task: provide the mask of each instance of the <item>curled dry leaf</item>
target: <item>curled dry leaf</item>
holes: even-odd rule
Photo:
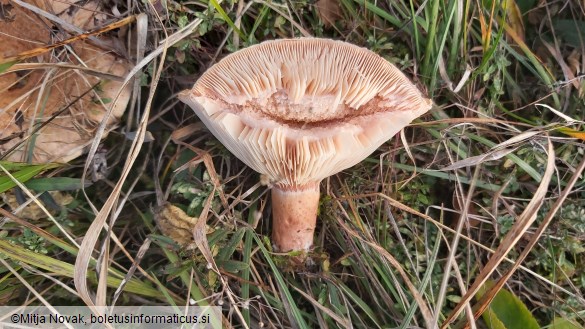
[[[65,48],[60,48],[29,60],[49,64],[41,69],[27,70],[19,69],[19,63],[0,73],[0,156],[6,160],[37,163],[52,162],[67,162],[82,154],[91,143],[100,122],[107,119],[108,130],[114,127],[124,112],[130,96],[131,88],[123,88],[122,82],[103,79],[89,74],[87,70],[75,70],[69,66],[88,67],[97,71],[123,77],[130,71],[130,63],[106,49],[99,48],[88,42],[78,41]],[[11,19],[0,21],[0,59],[17,55],[25,51],[40,48],[71,36],[71,34],[60,35],[61,28],[39,14],[17,5],[12,5],[10,15]],[[103,23],[106,16],[100,13],[98,2],[63,1],[51,2],[38,0],[27,2],[85,31]],[[50,63],[68,63],[68,67],[51,66]],[[4,6],[9,0],[0,0]],[[119,91],[121,96],[114,102]]]
[[[199,222],[200,218],[188,216],[182,209],[171,204],[167,203],[157,208],[154,215],[155,222],[163,234],[176,242],[181,246],[188,247],[192,246],[194,242],[194,234],[198,231],[204,236],[215,231],[202,222]],[[204,226],[198,227],[197,224]]]
[[[165,204],[157,210],[154,217],[158,227],[164,235],[172,239],[179,244],[183,246],[193,243],[193,230],[199,218],[189,216],[181,209],[171,204]]]

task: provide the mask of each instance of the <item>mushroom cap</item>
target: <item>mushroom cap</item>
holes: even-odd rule
[[[325,39],[302,38],[269,41],[238,51],[226,57],[203,74],[191,90],[184,91],[178,97],[191,106],[208,128],[232,153],[257,172],[267,175],[273,183],[284,189],[301,189],[360,162],[412,121],[430,109],[432,104],[396,67],[378,55],[366,49],[344,42]]]

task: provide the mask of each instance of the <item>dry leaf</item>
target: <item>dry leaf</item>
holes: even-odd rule
[[[118,100],[114,103],[116,96],[122,87],[121,82],[100,78],[88,71],[71,69],[70,65],[81,67],[86,66],[94,70],[123,77],[130,71],[130,63],[107,50],[101,49],[87,42],[79,41],[71,44],[72,54],[59,47],[53,54],[47,53],[28,59],[42,63],[48,63],[46,67],[36,69],[4,72],[0,81],[0,155],[11,161],[26,161],[30,160],[34,163],[54,162],[66,162],[82,154],[93,139],[95,130],[102,120],[107,119],[109,127],[113,127],[124,113],[130,94],[130,87],[124,88]],[[11,11],[12,20],[8,22],[0,22],[0,58],[6,58],[57,42],[52,36],[52,22],[18,5],[14,5]],[[63,2],[49,2],[38,0],[28,2],[46,12],[61,13],[62,19],[83,29],[93,28],[100,15],[95,2],[89,2],[73,11],[66,10]],[[69,67],[50,64],[68,62]],[[32,159],[28,159],[29,148],[32,148]],[[111,108],[111,117],[105,116]],[[41,129],[35,133],[35,129],[42,125]],[[0,0],[4,5],[8,0]],[[55,6],[57,10],[45,6]],[[75,99],[85,94],[79,101]],[[62,113],[58,112],[66,108]]]
[[[335,22],[342,18],[340,4],[338,0],[318,0],[315,5],[318,15],[323,23],[324,27],[330,27],[335,25]]]
[[[190,217],[181,209],[171,204],[164,204],[156,213],[154,217],[158,227],[164,235],[169,237],[182,246],[190,245],[193,241],[193,230],[198,220],[196,217]]]
[[[580,52],[578,50],[574,49],[567,58],[567,61],[570,69],[574,76],[575,75],[579,75],[579,74],[584,71],[581,69],[581,60],[582,56]]]

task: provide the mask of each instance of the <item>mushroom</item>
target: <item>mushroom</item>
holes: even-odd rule
[[[312,246],[319,201],[319,184],[325,178],[357,164],[412,121],[430,109],[432,104],[395,66],[371,51],[345,42],[312,38],[271,40],[239,51],[226,57],[206,71],[191,89],[180,93],[179,98],[191,107],[212,133],[232,153],[250,167],[269,178],[272,184],[272,210],[273,214],[272,237],[275,250],[282,252],[308,250]]]

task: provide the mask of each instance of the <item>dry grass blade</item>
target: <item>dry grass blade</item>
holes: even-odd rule
[[[310,295],[295,286],[292,286],[295,290],[311,303],[313,306],[319,309],[335,320],[341,327],[346,328],[351,328],[351,325],[349,320],[341,317],[331,310],[326,307],[322,305]]]
[[[226,292],[226,294],[231,303],[233,309],[241,321],[245,328],[249,328],[234,298],[235,294],[231,290],[225,276],[221,275],[220,271],[214,259],[210,248],[208,242],[206,234],[207,230],[207,218],[217,189],[219,184],[219,178],[213,166],[213,163],[208,153],[200,150],[203,159],[214,185],[213,189],[207,198],[204,203],[204,207],[193,229],[193,236],[195,243],[205,258],[208,263],[208,268],[216,272]],[[227,206],[227,201],[223,195],[224,206]]]
[[[76,253],[77,249],[71,245],[63,241],[57,237],[35,225],[30,223],[27,221],[9,212],[4,209],[0,208],[0,215],[8,218],[12,221],[20,225],[29,229],[39,236],[44,238],[65,250],[71,253]]]
[[[207,223],[207,219],[212,202],[216,192],[214,188],[211,192],[207,198],[204,203],[204,207],[193,228],[193,238],[197,246],[203,255],[205,259],[208,263],[208,267],[218,270],[216,265],[210,248],[209,249],[208,241],[206,235],[207,229],[206,225]]]
[[[403,147],[407,154],[410,161],[414,164],[417,164],[408,144],[407,139],[404,132],[403,128],[400,132],[400,137]],[[415,169],[409,178],[405,180],[402,184],[402,187],[409,183],[410,180],[416,177],[417,173]]]
[[[0,263],[7,269],[17,278],[18,278],[23,285],[50,310],[53,314],[59,314],[50,303],[31,286],[25,279],[6,262],[7,261],[2,258],[0,258]],[[68,328],[73,329],[73,327],[68,323],[64,323],[64,325]]]
[[[570,193],[571,193],[574,186],[582,174],[585,168],[585,157],[576,169],[571,178],[559,197],[546,215],[543,221],[535,232],[531,237],[529,241],[516,261],[510,269],[493,285],[473,307],[475,319],[479,318],[487,308],[493,299],[499,291],[512,276],[532,250],[555,216],[558,211],[561,207]],[[469,328],[463,323],[459,323],[454,327],[459,328]],[[549,141],[549,152],[552,152],[550,143]]]
[[[441,56],[439,59],[438,63],[439,71],[441,77],[444,81],[447,87],[450,91],[453,91],[453,83],[449,77],[447,73],[447,71],[443,57]]]
[[[136,23],[137,38],[136,43],[136,61],[141,62],[144,57],[146,47],[148,30],[148,16],[143,14],[137,16]],[[140,79],[134,79],[133,86],[132,99],[130,104],[130,108],[128,112],[128,117],[127,126],[129,132],[131,127],[133,127],[134,115],[135,107],[138,105],[137,101],[139,98],[141,89],[139,84],[141,84]]]
[[[115,292],[113,296],[111,304],[115,305],[118,298],[122,293],[125,286],[130,280],[139,266],[140,262],[150,247],[151,239],[147,238],[143,243],[138,252],[135,258],[132,262],[132,265],[126,274],[120,285]]]
[[[440,311],[446,296],[447,287],[452,267],[455,262],[455,257],[459,241],[464,224],[467,219],[469,210],[470,209],[471,199],[475,189],[476,183],[478,179],[480,169],[479,165],[475,168],[471,184],[466,196],[461,189],[459,192],[462,198],[465,198],[461,213],[459,217],[456,229],[456,233],[451,243],[447,262],[445,266],[443,280],[442,280],[436,304],[434,323],[438,324]]]
[[[376,243],[366,240],[355,231],[348,226],[339,216],[337,219],[338,224],[350,235],[368,245],[378,252],[398,271],[414,298],[421,311],[427,328],[434,328],[432,312],[420,293],[411,281],[399,262],[385,249]]]
[[[115,186],[111,194],[89,228],[84,238],[77,258],[75,264],[75,275],[74,280],[76,288],[82,299],[95,313],[100,314],[93,301],[87,285],[87,273],[93,249],[106,222],[119,198],[122,188],[135,161],[142,147],[146,133],[150,107],[152,103],[158,82],[163,69],[163,60],[158,67],[152,82],[150,92],[141,121],[138,128],[136,137],[133,142],[119,180]],[[164,60],[169,44],[162,44],[162,56]],[[101,276],[97,287],[106,287]],[[101,270],[107,273],[107,262]],[[97,143],[93,144],[91,149],[97,149]],[[132,76],[131,74],[126,81]]]
[[[188,137],[193,135],[195,132],[200,131],[206,127],[201,122],[197,122],[197,123],[190,124],[183,127],[177,129],[172,132],[171,136],[171,140],[172,140],[176,143]]]
[[[97,215],[94,221],[88,230],[84,238],[77,258],[75,264],[75,276],[74,280],[76,288],[84,302],[95,312],[99,312],[94,303],[89,292],[87,284],[87,273],[90,260],[92,256],[93,249],[99,237],[101,231],[104,227],[110,213],[117,201],[126,178],[140,151],[145,134],[148,111],[143,116],[142,124],[138,130],[138,134],[130,151],[128,158],[123,169],[122,176],[114,188],[111,195]],[[101,271],[106,272],[107,268],[102,268]],[[155,88],[151,89],[154,93]]]
[[[471,166],[476,166],[484,162],[489,161],[497,160],[515,151],[518,148],[511,148],[505,149],[492,151],[481,155],[469,157],[465,159],[456,162],[448,166],[441,169],[443,171],[448,171]]]
[[[575,76],[565,61],[558,46],[554,47],[549,43],[545,40],[542,40],[542,43],[547,49],[558,63],[562,70],[566,81],[570,82],[575,89],[578,90],[580,89],[580,82],[574,78]]]
[[[583,121],[578,121],[563,113],[546,104],[543,104],[537,103],[536,106],[540,106],[545,108],[549,110],[564,120],[568,123],[572,123],[579,122],[583,123]]]
[[[76,271],[74,280],[76,288],[84,302],[94,311],[98,310],[96,309],[88,289],[86,277],[93,248],[99,238],[99,234],[103,227],[119,196],[122,187],[140,151],[146,132],[146,127],[148,122],[149,112],[154,96],[159,79],[163,69],[164,60],[168,48],[174,44],[180,41],[192,32],[202,21],[201,19],[196,19],[182,29],[164,39],[161,45],[144,58],[130,71],[123,84],[129,83],[131,79],[156,57],[161,55],[162,60],[151,83],[150,92],[145,106],[145,110],[138,128],[136,138],[134,139],[126,161],[122,170],[121,176],[110,196],[101,209],[90,227],[82,243],[82,247],[76,260],[75,267]],[[86,164],[83,177],[88,170],[90,161],[97,151],[98,144],[96,141],[92,146]],[[97,133],[98,137],[105,127],[103,123]]]
[[[518,134],[503,142],[499,144],[494,146],[491,148],[492,150],[499,149],[506,147],[510,145],[517,144],[524,141],[529,139],[541,133],[542,132],[536,131],[527,131]]]
[[[500,120],[492,118],[450,118],[448,119],[442,119],[422,122],[416,123],[411,123],[410,127],[411,126],[420,126],[424,127],[429,126],[434,126],[442,124],[459,124],[464,123],[462,124],[476,123],[489,124],[493,123],[493,124],[516,125],[522,127],[533,128],[532,125],[515,122],[512,121]]]
[[[477,276],[473,284],[457,305],[442,324],[441,328],[446,328],[460,313],[463,309],[476,294],[509,252],[523,236],[525,232],[529,229],[542,205],[555,169],[554,163],[555,157],[553,146],[549,138],[547,152],[547,163],[544,174],[538,188],[535,192],[533,197],[522,213],[518,218],[510,230],[503,239],[501,243],[489,260],[483,269]]]

